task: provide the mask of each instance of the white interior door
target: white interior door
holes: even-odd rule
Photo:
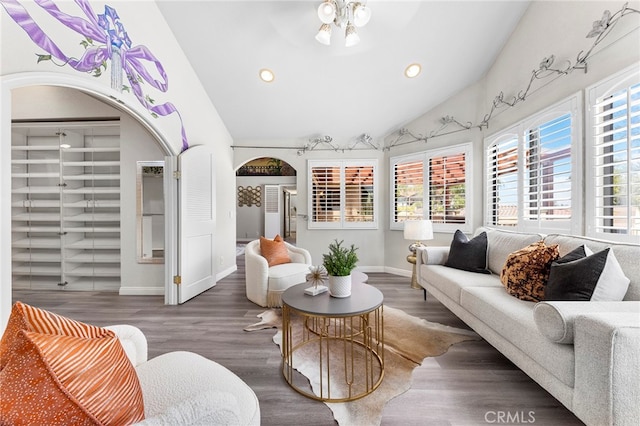
[[[193,146],[178,156],[178,168],[180,175],[178,182],[178,202],[179,222],[178,237],[179,241],[178,268],[180,279],[178,287],[178,303],[183,303],[204,291],[214,286],[216,277],[214,257],[215,251],[215,188],[214,181],[215,173],[213,151],[207,146]]]

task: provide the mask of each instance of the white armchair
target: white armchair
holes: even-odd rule
[[[247,298],[258,305],[265,307],[278,307],[282,306],[281,294],[291,286],[305,282],[309,269],[312,263],[310,253],[304,249],[284,242],[292,262],[269,267],[267,261],[261,254],[259,240],[253,240],[245,248],[245,269]]]

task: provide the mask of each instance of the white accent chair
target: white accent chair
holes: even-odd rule
[[[145,419],[135,425],[142,426],[190,425],[235,425],[260,426],[260,411],[259,402],[253,390],[240,378],[222,365],[192,352],[180,351],[169,352],[148,360],[148,350],[146,338],[140,329],[131,325],[116,325],[107,327],[116,333],[134,367],[142,389],[144,403]]]
[[[306,281],[306,275],[310,272],[309,268],[312,264],[311,255],[307,250],[285,242],[290,257],[292,262],[269,267],[267,260],[261,255],[259,239],[248,243],[245,248],[245,269],[247,298],[253,302],[263,307],[278,307],[282,306],[281,297],[282,293],[291,286],[302,283]]]

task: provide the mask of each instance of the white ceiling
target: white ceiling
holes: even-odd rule
[[[288,1],[268,1],[157,0],[161,11],[234,139],[306,139],[328,134],[341,145],[364,133],[370,134],[380,144],[383,137],[423,114],[457,92],[481,78],[488,70],[528,6],[528,1],[367,1],[373,15],[368,25],[358,30],[362,42],[355,47],[345,48],[343,31],[334,26],[331,46],[321,45],[314,38],[320,24],[316,10],[322,0]],[[413,80],[403,76],[404,69],[413,61],[422,64],[422,73]],[[273,69],[276,77],[272,83],[264,83],[257,77],[261,68]]]

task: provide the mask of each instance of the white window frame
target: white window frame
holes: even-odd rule
[[[582,182],[582,151],[581,147],[582,135],[582,93],[577,93],[529,117],[510,127],[485,138],[484,145],[484,203],[485,207],[484,218],[485,226],[508,229],[525,232],[554,233],[552,232],[582,234],[583,214],[582,186],[578,183]],[[571,218],[567,220],[525,220],[524,203],[525,191],[524,184],[525,180],[526,142],[526,134],[528,130],[549,122],[565,114],[571,115]],[[518,168],[516,204],[517,208],[517,224],[513,226],[500,225],[492,223],[493,202],[490,193],[495,176],[489,174],[491,167],[489,160],[489,151],[495,143],[512,138],[515,134],[518,139]]]
[[[367,160],[308,160],[307,163],[308,217],[308,229],[378,229],[379,205],[379,192],[378,159],[369,159]],[[345,184],[345,167],[372,167],[373,171],[373,220],[368,222],[348,222],[345,218],[346,193]],[[338,221],[330,222],[322,222],[314,221],[313,207],[314,205],[313,180],[312,170],[317,167],[321,168],[330,167],[339,168],[340,172],[339,202],[340,216]]]
[[[632,216],[629,209],[626,233],[603,232],[599,230],[597,210],[598,198],[604,197],[599,191],[599,184],[596,171],[598,167],[597,160],[597,140],[596,129],[598,125],[594,116],[596,112],[596,103],[605,96],[640,83],[640,68],[635,64],[586,88],[587,101],[585,107],[585,113],[587,125],[585,148],[586,147],[585,161],[586,165],[585,180],[586,201],[585,205],[586,235],[591,237],[624,242],[640,243],[640,235],[634,235],[630,232],[633,227],[630,222]],[[631,152],[631,136],[627,125],[627,153]],[[629,180],[631,176],[631,160],[627,156],[627,174]]]
[[[389,176],[390,180],[389,212],[390,230],[403,230],[404,225],[402,221],[395,221],[395,201],[396,186],[394,169],[397,164],[410,161],[422,161],[423,167],[423,218],[428,219],[431,215],[430,208],[431,206],[429,180],[429,160],[433,158],[464,154],[465,158],[465,223],[433,223],[433,228],[435,232],[447,233],[452,233],[459,229],[464,232],[468,233],[473,231],[472,227],[473,223],[473,209],[470,180],[473,178],[473,151],[471,142],[467,142],[443,148],[438,148],[390,158]]]

